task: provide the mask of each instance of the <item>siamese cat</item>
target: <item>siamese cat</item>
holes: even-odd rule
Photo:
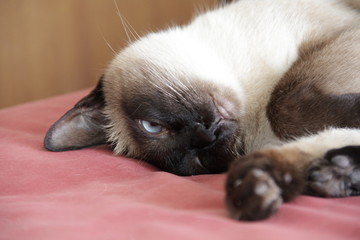
[[[334,0],[238,0],[218,7],[199,15],[189,24],[146,35],[119,52],[109,65],[93,91],[79,102],[50,128],[45,138],[45,148],[51,151],[62,151],[78,149],[106,143],[112,146],[116,154],[138,159],[152,164],[165,171],[180,175],[210,174],[228,171],[225,201],[231,217],[240,220],[257,220],[266,218],[275,213],[283,202],[289,201],[300,194],[307,194],[324,197],[344,197],[360,195],[360,14],[358,1]]]

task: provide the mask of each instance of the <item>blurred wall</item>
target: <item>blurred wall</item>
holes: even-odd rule
[[[196,8],[213,5],[215,0],[0,0],[0,108],[61,94],[93,86],[114,54],[111,48],[117,51],[124,47],[127,42],[127,37],[117,11],[117,6],[121,13],[141,36],[150,31],[163,28],[172,23],[185,23],[189,21]]]

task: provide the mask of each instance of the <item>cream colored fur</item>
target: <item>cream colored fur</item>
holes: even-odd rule
[[[241,107],[236,111],[237,117],[241,119],[242,129],[246,129],[243,134],[246,153],[265,148],[283,144],[274,134],[266,117],[266,107],[273,89],[283,75],[298,58],[299,47],[306,41],[321,39],[332,34],[336,30],[348,25],[356,19],[360,19],[359,13],[341,1],[335,0],[241,0],[202,14],[195,18],[189,25],[181,27],[174,27],[164,31],[150,34],[135,42],[118,54],[108,68],[105,74],[104,91],[108,102],[105,112],[111,122],[109,126],[109,139],[117,144],[114,152],[121,154],[127,149],[136,156],[136,147],[132,146],[132,141],[126,129],[119,104],[121,97],[118,92],[124,85],[129,84],[133,81],[148,81],[140,69],[149,68],[148,73],[162,81],[166,81],[167,77],[161,74],[169,74],[179,79],[185,79],[189,82],[183,84],[191,86],[191,81],[203,81],[224,87],[236,93],[239,99]],[[342,146],[348,144],[360,144],[360,130],[339,130],[333,129],[321,133],[317,136],[305,137],[283,146],[287,148],[297,148],[316,156],[324,153],[327,149]],[[350,137],[342,143],[336,144],[338,138],[345,135]],[[157,66],[161,71],[156,73]]]

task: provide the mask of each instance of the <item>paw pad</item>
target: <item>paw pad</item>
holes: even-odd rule
[[[288,185],[292,182],[293,178],[290,173],[285,173],[284,178],[285,185],[286,184]]]
[[[360,158],[360,146],[351,146],[332,150],[327,153],[324,158],[318,161],[312,166],[308,172],[308,188],[307,193],[314,195],[328,197],[342,197],[360,195],[360,171],[359,162],[355,160]]]
[[[260,195],[260,196],[264,194],[269,190],[269,186],[266,183],[262,182],[263,183],[258,183],[255,188],[254,192],[256,193],[254,194]]]
[[[343,155],[336,155],[338,156],[334,156],[331,160],[331,162],[335,164],[335,165],[339,167],[344,168],[344,169],[349,167],[351,163],[351,161],[350,157]]]

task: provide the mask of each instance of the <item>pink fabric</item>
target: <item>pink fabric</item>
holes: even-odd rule
[[[37,239],[85,239],[89,240],[110,239],[188,240],[261,239],[281,239],[302,240],[306,239],[327,240],[360,239],[360,197],[340,199],[324,199],[302,196],[291,203],[285,204],[277,214],[269,220],[253,223],[236,222],[228,218],[223,204],[224,192],[223,188],[225,175],[207,175],[188,177],[181,177],[159,171],[153,167],[141,162],[112,155],[111,151],[105,147],[57,153],[45,151],[42,146],[43,137],[49,126],[88,91],[82,91],[72,94],[6,109],[0,110],[0,239]]]

